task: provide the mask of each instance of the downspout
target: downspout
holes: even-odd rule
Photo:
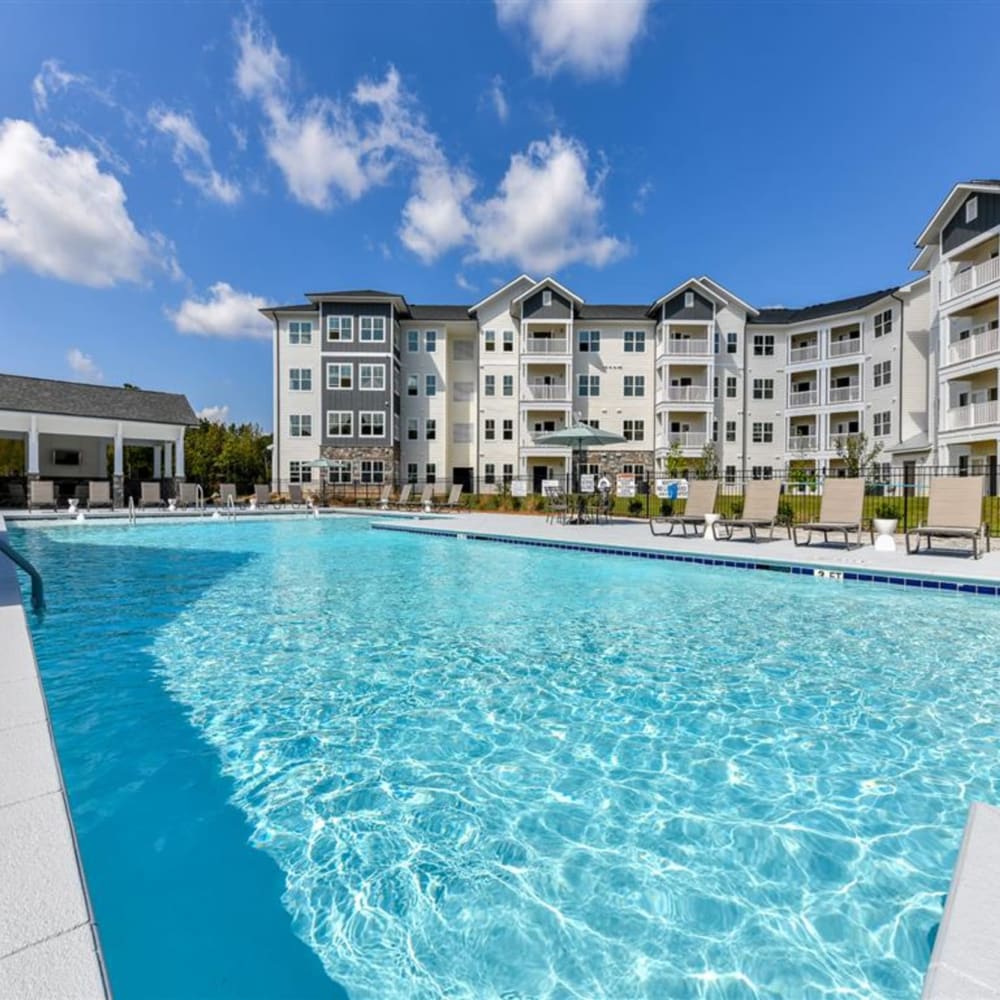
[[[273,439],[271,476],[271,488],[276,492],[280,492],[280,442],[281,436],[280,432],[281,422],[280,414],[281,386],[280,343],[280,323],[276,312],[273,316],[275,327],[275,344],[274,348],[275,366],[275,393]],[[322,370],[318,374],[322,380]]]
[[[899,378],[898,423],[898,439],[902,442],[904,383],[904,364],[905,346],[904,342],[905,334],[905,301],[894,292],[889,296],[900,303],[900,337]],[[930,412],[928,408],[928,433],[930,430]],[[928,395],[928,405],[930,400]]]
[[[743,355],[742,422],[741,440],[742,444],[741,467],[741,480],[745,484],[747,476],[748,426],[748,395],[749,371],[748,360],[749,356],[748,345],[749,340],[748,325],[744,320]]]

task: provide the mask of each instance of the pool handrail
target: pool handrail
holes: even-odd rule
[[[29,560],[10,545],[6,538],[0,535],[0,551],[28,575],[31,581],[31,601],[33,609],[37,612],[43,611],[45,607],[44,592],[44,585],[41,575]]]

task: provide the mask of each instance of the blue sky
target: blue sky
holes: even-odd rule
[[[955,180],[1000,175],[1000,134],[995,126],[1000,67],[994,53],[1000,10],[995,4],[710,4],[598,0],[482,0],[477,3],[213,4],[7,4],[0,6],[6,65],[0,79],[0,371],[183,391],[194,405],[270,426],[270,345],[254,314],[258,302],[298,302],[307,290],[384,287],[417,302],[471,302],[518,272],[552,272],[589,301],[648,301],[691,274],[706,273],[757,305],[796,305],[849,295],[907,280],[914,238]]]

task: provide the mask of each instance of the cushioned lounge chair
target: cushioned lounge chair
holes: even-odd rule
[[[140,485],[140,507],[144,508],[154,506],[158,507],[163,505],[160,482],[142,482]]]
[[[87,508],[90,510],[99,507],[113,508],[113,503],[110,483],[103,481],[89,481],[88,486]]]
[[[398,509],[405,507],[409,504],[413,486],[411,483],[406,483],[401,489],[399,495],[395,501],[389,504]]]
[[[460,484],[454,484],[451,488],[447,498],[436,505],[437,508],[443,510],[458,510],[461,506],[461,498],[463,491],[463,486]]]
[[[415,499],[410,499],[407,506],[413,508],[424,508],[433,506],[434,484],[428,483],[423,488],[419,497]]]
[[[693,534],[700,534],[699,529],[704,529],[704,515],[713,513],[719,484],[717,480],[695,480],[690,484],[685,509],[683,514],[651,518],[649,522],[650,531],[655,535],[672,535],[675,528],[680,527],[683,535],[687,535],[687,529],[689,525],[693,528]],[[657,526],[661,526],[667,530],[657,530]]]
[[[28,511],[43,507],[49,507],[55,511],[57,507],[54,482],[50,480],[29,480]]]
[[[298,507],[303,506],[305,502],[301,484],[290,484],[288,488],[289,503],[293,507]]]
[[[829,540],[829,534],[843,534],[845,548],[850,548],[850,534],[855,533],[856,545],[860,547],[865,484],[862,478],[828,478],[824,484],[818,521],[795,525],[792,530],[794,543],[798,546],[810,544],[813,533],[821,533],[825,545]],[[800,532],[806,536],[800,540]]]
[[[198,505],[199,491],[199,484],[195,483],[184,482],[180,484],[178,501],[180,507],[185,508]]]
[[[269,486],[265,484],[254,484],[254,496],[257,508],[265,508],[270,506],[271,496],[271,491]]]
[[[759,480],[748,483],[745,491],[743,512],[739,517],[719,520],[712,524],[713,539],[720,540],[720,531],[726,540],[732,540],[735,530],[746,530],[749,534],[749,539],[754,542],[758,542],[758,532],[768,528],[768,539],[773,539],[777,517],[781,483],[777,480]]]
[[[926,539],[926,550],[931,550],[931,538],[967,539],[971,541],[973,558],[979,558],[982,554],[982,544],[990,552],[990,540],[989,527],[982,519],[982,503],[984,488],[984,479],[980,476],[964,477],[933,477],[930,482],[927,519],[925,523],[909,530],[906,534],[907,554],[919,553],[921,539]]]
[[[227,483],[221,483],[219,486],[219,502],[221,506],[227,506],[230,497],[235,505],[237,503],[236,490],[235,484]]]

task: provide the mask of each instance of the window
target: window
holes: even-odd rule
[[[719,387],[720,389],[719,376],[714,374],[713,379],[713,399],[719,399]]]
[[[542,295],[542,304],[545,308],[552,305],[552,294],[551,290],[543,290]]]
[[[417,396],[419,389],[419,375],[412,374],[407,376],[407,396]]]
[[[507,463],[502,465],[503,481],[505,486],[509,486],[513,478],[513,464]]]
[[[887,436],[891,433],[891,411],[885,411],[873,414],[873,432],[876,437]]]
[[[752,471],[752,478],[756,480],[763,479],[773,479],[773,467],[769,466],[753,466]]]
[[[311,415],[305,414],[291,414],[289,417],[289,432],[291,437],[299,437],[304,438],[312,436],[312,419]]]
[[[626,330],[624,333],[624,351],[628,353],[645,353],[645,331],[641,330]]]
[[[736,355],[738,347],[738,334],[735,332],[729,332],[727,335],[727,353]]]
[[[599,420],[593,419],[589,419],[582,421],[587,425],[595,429],[600,429],[600,424]]]
[[[425,423],[425,439],[429,441],[436,439],[436,419],[427,419]]]
[[[695,304],[695,297],[693,292],[689,291],[684,293],[684,308],[687,309],[693,308]]]
[[[436,374],[425,374],[425,394],[429,397],[435,396],[437,391],[437,378]]]
[[[725,442],[735,442],[736,438],[737,428],[736,421],[727,420],[725,423]]]
[[[409,352],[419,352],[419,331],[415,330],[409,330],[407,333],[407,346]]]
[[[496,482],[495,468],[495,464],[491,463],[486,463],[484,466],[484,479],[485,483],[491,485]]]
[[[645,375],[626,375],[624,378],[624,397],[642,397],[645,393]]]
[[[726,376],[726,398],[737,398],[737,378],[734,376]]]
[[[484,376],[484,396],[495,396],[496,382],[496,375],[489,374]]]
[[[504,419],[502,425],[502,440],[509,441],[513,440],[513,420],[509,419]]]
[[[512,330],[505,330],[503,333],[503,351],[506,353],[512,353],[514,349],[514,334]]]
[[[327,437],[351,437],[353,434],[353,413],[350,411],[327,411]]]
[[[878,338],[891,333],[893,318],[892,309],[874,315],[874,337]]]
[[[965,222],[970,223],[976,220],[978,216],[978,196],[971,196],[965,204]]]
[[[291,461],[289,465],[289,483],[310,483],[311,479],[312,469],[308,463],[303,461]]]
[[[385,413],[381,411],[361,411],[359,414],[359,437],[385,437]]]
[[[408,463],[407,468],[407,482],[411,484],[416,484],[418,480],[419,468],[417,463]]]
[[[726,465],[724,471],[724,475],[726,483],[731,484],[735,483],[736,477],[736,465]]]
[[[637,464],[631,464],[625,463],[622,467],[623,473],[634,475],[637,480],[641,481],[645,479],[645,466]]]
[[[488,352],[495,352],[496,346],[496,335],[494,330],[484,330],[484,349]]]
[[[891,361],[888,360],[880,363],[875,363],[873,367],[873,385],[875,388],[891,385]]]
[[[349,316],[334,316],[332,315],[327,317],[327,340],[333,342],[345,342],[353,340],[353,317]]]
[[[364,484],[382,484],[384,477],[384,462],[380,460],[362,460],[360,464],[361,466],[361,482]]]
[[[508,374],[503,376],[502,387],[502,396],[509,397],[513,396],[514,379],[512,375]]]
[[[769,422],[754,422],[752,425],[752,441],[755,443],[771,443],[773,440],[773,423]]]
[[[486,419],[484,423],[484,440],[491,441],[495,440],[495,419]]]
[[[755,334],[753,340],[753,352],[755,356],[774,356],[774,335],[767,335]]]
[[[718,442],[718,431],[719,427],[717,419],[714,419],[712,427],[712,438],[711,438],[713,442]]]
[[[594,330],[580,330],[578,334],[578,344],[580,352],[598,352],[600,349],[600,331]]]
[[[473,433],[474,425],[470,423],[455,423],[452,428],[453,432],[453,437],[452,439],[454,443],[471,443],[473,439]]]
[[[437,331],[433,330],[425,331],[425,351],[428,353],[432,353],[436,352],[437,336]]]
[[[753,379],[753,399],[757,400],[764,399],[774,399],[774,380],[770,378]]]
[[[311,321],[291,321],[288,326],[289,340],[289,344],[298,344],[307,345],[312,343],[312,325]]]
[[[595,397],[600,395],[600,376],[596,375],[579,374],[578,379],[578,394],[582,397]]]
[[[417,419],[412,418],[407,420],[407,440],[418,440],[419,435],[418,434],[419,423]]]
[[[308,391],[312,389],[312,372],[311,368],[291,368],[289,371],[289,389],[293,391]]]
[[[385,386],[385,366],[381,364],[359,364],[358,368],[359,380],[359,389],[363,391],[371,391],[384,390]]]
[[[364,342],[383,342],[385,339],[385,318],[380,316],[362,316],[360,320],[359,341]]]
[[[348,484],[352,482],[352,464],[350,460],[336,460],[331,463],[331,467],[327,471],[327,481],[333,484]]]
[[[425,482],[431,484],[436,483],[436,463],[427,463],[425,466]]]
[[[644,441],[644,420],[623,420],[623,436],[629,441]]]
[[[327,363],[326,370],[327,377],[326,380],[327,390],[351,389],[353,386],[353,365],[349,364],[331,363]]]

